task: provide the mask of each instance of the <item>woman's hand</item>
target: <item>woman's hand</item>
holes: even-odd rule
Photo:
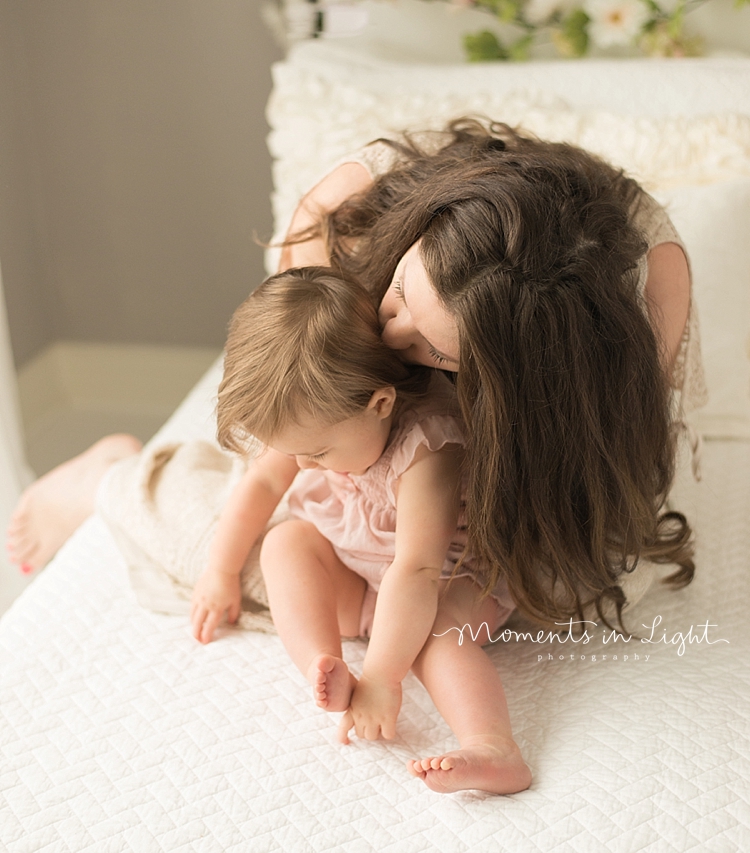
[[[348,733],[354,727],[357,737],[369,740],[375,740],[380,738],[391,739],[395,736],[396,721],[400,710],[402,698],[402,690],[400,682],[391,684],[362,677],[354,688],[349,708],[345,713],[339,725],[338,738],[341,743],[349,743]]]
[[[191,621],[194,637],[200,642],[205,644],[211,641],[215,630],[225,614],[230,623],[235,623],[239,617],[241,600],[240,576],[236,574],[224,573],[219,570],[209,568],[198,580],[194,588],[191,604]]]

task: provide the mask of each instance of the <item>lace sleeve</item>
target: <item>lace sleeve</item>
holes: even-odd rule
[[[398,149],[382,141],[374,141],[355,152],[341,159],[337,165],[352,162],[358,163],[365,167],[374,179],[390,171],[399,165],[404,156]],[[444,131],[421,131],[410,134],[410,139],[421,149],[429,154],[437,152],[452,138],[451,134]]]
[[[633,212],[633,222],[643,234],[650,250],[661,243],[673,242],[681,247],[687,260],[690,276],[690,299],[688,316],[672,369],[670,381],[674,393],[673,406],[673,416],[675,428],[686,434],[691,448],[692,468],[696,479],[700,479],[700,439],[687,423],[686,415],[709,402],[700,343],[700,327],[697,307],[693,293],[693,272],[689,254],[667,212],[654,198],[643,191]],[[639,285],[640,291],[644,296],[648,270],[647,260],[644,255],[641,266]]]

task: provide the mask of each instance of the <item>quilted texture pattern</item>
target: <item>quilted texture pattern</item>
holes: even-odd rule
[[[408,676],[396,741],[339,746],[334,739],[336,720],[313,706],[308,686],[289,661],[277,637],[226,629],[216,643],[199,647],[182,618],[154,614],[138,608],[115,544],[98,518],[87,522],[0,622],[0,849],[9,853],[228,851],[388,851],[394,853],[489,851],[598,853],[740,851],[750,847],[750,670],[750,641],[746,632],[750,580],[750,444],[708,442],[701,485],[683,477],[675,499],[694,517],[700,538],[698,579],[683,592],[654,589],[632,614],[631,621],[645,639],[655,617],[662,616],[655,640],[710,622],[709,639],[730,641],[678,645],[604,642],[599,628],[590,643],[510,641],[496,643],[489,651],[504,679],[517,738],[535,775],[531,790],[507,798],[471,792],[441,797],[406,772],[404,760],[454,746],[453,738],[418,681]],[[197,389],[161,437],[205,435],[216,371]],[[353,641],[344,651],[356,670],[363,658],[365,645]]]

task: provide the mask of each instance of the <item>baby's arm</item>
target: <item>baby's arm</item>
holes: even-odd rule
[[[393,737],[401,700],[401,683],[428,638],[437,613],[439,580],[447,551],[456,529],[459,508],[461,449],[455,445],[448,445],[438,452],[432,452],[422,445],[417,451],[413,464],[400,478],[398,487],[395,559],[384,576],[378,594],[371,637],[363,666],[363,674],[354,691],[349,709],[342,720],[339,731],[339,738],[346,743],[348,731],[354,726],[358,736],[370,739]]]
[[[235,622],[239,616],[241,597],[240,573],[252,548],[299,469],[294,459],[267,448],[259,457],[252,461],[246,473],[232,492],[221,515],[210,550],[208,567],[198,580],[193,591],[191,606],[191,621],[195,638],[204,643],[210,642],[216,627],[226,612],[229,623]]]

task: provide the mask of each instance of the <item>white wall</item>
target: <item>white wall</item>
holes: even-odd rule
[[[43,347],[51,338],[51,323],[53,312],[48,310],[50,303],[43,287],[44,231],[44,215],[40,191],[41,187],[30,75],[28,70],[21,3],[1,2],[0,7],[0,257],[4,271],[6,304],[16,330],[14,348],[17,362]]]

